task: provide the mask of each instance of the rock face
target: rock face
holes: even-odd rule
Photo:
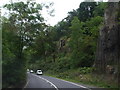
[[[96,71],[103,74],[109,74],[114,77],[115,77],[117,81],[119,77],[119,70],[118,68],[120,64],[120,30],[119,19],[118,21],[119,16],[118,16],[120,12],[120,4],[116,2],[117,3],[113,2],[109,2],[107,7],[105,11],[104,18],[104,25],[102,29],[100,30],[100,34],[97,48],[97,52],[96,56],[95,65]]]

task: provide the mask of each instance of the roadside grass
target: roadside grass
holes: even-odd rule
[[[105,75],[99,75],[93,74],[91,73],[91,69],[89,70],[85,70],[88,68],[80,68],[78,69],[73,69],[66,71],[62,72],[58,72],[50,71],[45,72],[45,75],[54,77],[65,80],[80,84],[90,85],[90,86],[98,88],[100,87],[101,88],[109,88],[111,90],[116,90],[118,87],[116,83],[115,82],[106,80],[107,79],[103,76]]]

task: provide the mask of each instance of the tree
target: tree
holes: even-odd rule
[[[21,84],[22,86],[25,82],[26,78],[26,59],[25,55],[24,50],[34,43],[34,39],[38,36],[41,31],[43,31],[46,26],[43,22],[44,20],[40,13],[41,9],[42,11],[42,7],[41,5],[31,1],[26,1],[28,2],[19,2],[10,4],[6,4],[4,7],[8,9],[10,12],[8,20],[6,19],[4,19],[3,25],[2,30],[3,28],[3,78],[4,82],[3,83],[3,87],[22,87]],[[12,71],[13,73],[10,72]],[[9,78],[6,78],[7,77]]]
[[[104,12],[107,5],[107,3],[103,2],[98,2],[97,6],[96,6],[94,11],[93,12],[94,16],[99,16],[103,17],[104,16]]]
[[[26,76],[24,72],[26,71],[24,64],[25,66],[25,59],[23,62],[22,60],[20,61],[18,60],[17,55],[18,43],[17,43],[19,39],[19,38],[14,31],[17,29],[14,27],[13,26],[6,18],[2,18],[4,19],[2,22],[2,34],[3,32],[2,37],[3,35],[2,40],[2,56],[3,54],[2,58],[3,56],[2,61],[2,72],[3,76],[2,74],[3,81],[2,86],[3,84],[3,88],[16,86],[17,84],[21,84],[20,85],[25,82],[25,78]],[[12,74],[11,72],[12,70]]]
[[[80,36],[82,41],[82,36],[79,35],[82,35],[80,31],[81,25],[81,23],[77,17],[74,17],[74,18],[71,23],[72,25],[70,28],[72,32],[71,31],[71,36],[70,45],[72,53],[72,62],[71,60],[72,64],[73,67],[78,67],[78,66],[80,62],[80,50],[79,52],[80,47],[79,44],[80,46],[79,38]]]
[[[22,57],[23,47],[32,43],[32,41],[30,41],[34,39],[36,35],[38,35],[41,30],[43,30],[43,26],[44,26],[46,25],[42,23],[44,19],[43,18],[39,12],[41,12],[39,11],[43,9],[42,8],[40,4],[36,4],[35,2],[27,1],[26,3],[22,2],[19,2],[10,4],[6,4],[4,7],[8,8],[7,9],[11,11],[9,20],[10,20],[11,23],[13,23],[13,25],[17,28],[16,33],[19,37],[19,44],[18,53],[20,54],[17,56],[21,58]]]
[[[88,20],[95,15],[93,15],[93,10],[94,12],[96,5],[97,7],[97,3],[95,2],[82,2],[77,10],[78,14],[78,16],[79,20],[84,21]]]
[[[85,67],[92,66],[95,58],[96,45],[97,43],[98,33],[99,27],[102,21],[102,17],[99,16],[97,17],[92,18],[88,21],[84,22],[80,22],[78,18],[76,17],[75,16],[73,20],[72,20],[70,29],[71,31],[70,44],[71,52],[72,50],[71,57],[72,61],[71,62],[73,67]]]
[[[46,58],[52,56],[53,58],[52,62],[53,61],[55,61],[54,55],[55,57],[56,46],[55,39],[56,35],[55,34],[57,33],[55,33],[53,28],[49,26],[49,27],[46,28],[44,32],[43,30],[39,35],[40,36],[37,36],[34,43],[31,47],[30,50],[34,51],[32,52],[34,53],[31,53],[32,58],[31,56],[32,61],[31,59],[30,63],[35,63],[36,62],[44,59],[44,62],[46,62]]]

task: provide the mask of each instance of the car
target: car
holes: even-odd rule
[[[37,70],[36,73],[38,75],[42,75],[43,74],[42,70]]]
[[[35,71],[31,70],[30,69],[30,73],[33,73]]]

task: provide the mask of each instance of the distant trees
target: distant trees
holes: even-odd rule
[[[99,33],[99,28],[102,24],[103,20],[102,16],[104,11],[105,5],[104,3],[100,3],[98,4],[95,2],[85,2],[80,4],[84,5],[80,7],[76,10],[69,12],[67,17],[63,19],[63,20],[53,27],[51,27],[51,33],[53,36],[52,40],[51,38],[50,40],[50,36],[45,36],[45,31],[43,37],[40,38],[43,38],[44,36],[43,44],[42,41],[38,41],[34,44],[39,45],[36,47],[38,47],[35,51],[39,52],[38,57],[37,64],[42,68],[45,70],[51,69],[56,71],[65,70],[71,68],[85,67],[89,67],[93,65],[95,58],[95,56],[97,41]],[[83,7],[88,9],[85,10],[86,14],[91,13],[91,14],[84,16],[85,19],[83,21],[83,18],[80,19],[84,13],[79,14],[80,12],[78,9],[82,10]],[[61,50],[59,49],[62,39],[65,43],[65,45],[61,47]],[[47,57],[45,54],[40,54],[39,50],[40,51],[43,51],[44,53],[48,53]],[[55,60],[54,64],[50,61],[54,61],[52,57],[52,54],[54,58],[55,56]],[[103,6],[102,9],[98,10],[98,7],[102,5]],[[49,52],[52,50],[51,45],[56,49],[53,49],[54,52]],[[40,59],[41,55],[46,58]],[[40,45],[44,47],[45,50],[42,49],[44,48],[39,47]],[[52,68],[50,68],[46,67],[48,66]],[[91,8],[90,10],[89,8],[90,6]],[[44,66],[44,62],[46,62],[45,64]],[[48,42],[50,41],[51,43]],[[66,63],[68,64],[63,64]],[[38,40],[37,38],[36,40]],[[44,67],[41,67],[42,66]]]
[[[104,11],[105,5],[104,3],[100,3],[98,4],[95,2],[84,2],[82,3],[81,3],[79,8],[68,13],[68,16],[65,18],[63,20],[53,27],[46,29],[47,32],[43,31],[40,36],[36,38],[35,46],[33,48],[36,52],[38,54],[34,54],[34,56],[38,55],[37,62],[36,60],[37,65],[38,65],[45,70],[50,69],[58,71],[61,69],[61,70],[65,69],[83,67],[89,67],[93,65],[95,58],[95,56],[97,41],[99,33],[99,28],[102,24],[103,20],[102,16]],[[59,49],[61,40],[63,40],[65,41],[65,45],[61,47],[62,50],[60,51]],[[102,5],[103,6],[102,9],[98,10],[98,7]],[[48,68],[47,65],[50,65],[48,66],[53,68]],[[52,61],[55,61],[53,65]],[[86,15],[87,16],[82,16],[82,15]],[[46,62],[45,64],[44,66],[44,62]],[[68,50],[67,52],[65,51]],[[63,63],[68,63],[66,64]],[[51,61],[51,65],[50,63]],[[86,8],[88,9],[85,9]],[[52,51],[54,52],[51,52]],[[42,57],[44,58],[41,58]],[[41,67],[42,66],[44,67]]]

